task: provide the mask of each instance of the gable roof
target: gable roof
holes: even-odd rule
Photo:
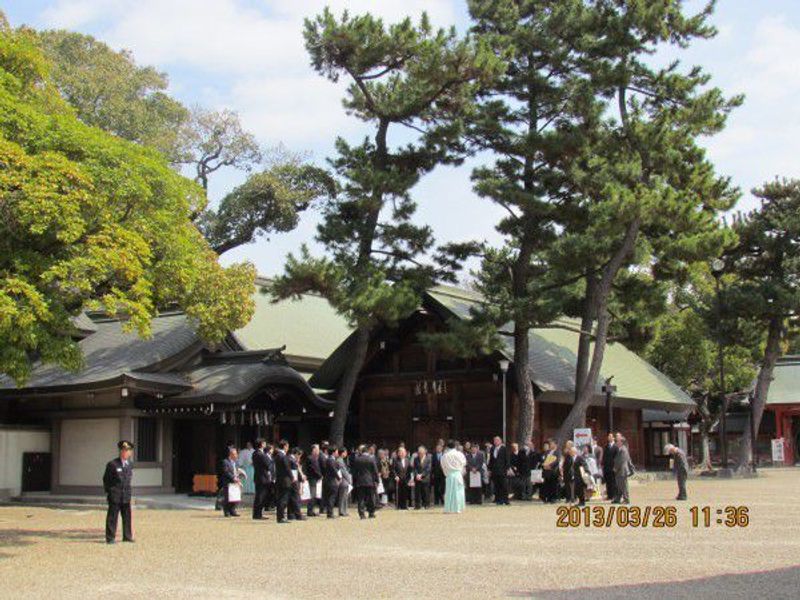
[[[617,391],[615,399],[632,407],[647,407],[680,412],[694,405],[689,396],[661,372],[619,343],[607,344],[600,380],[613,375]],[[569,319],[559,319],[549,326],[532,329],[530,333],[530,367],[534,384],[553,401],[571,402],[575,387],[575,373],[579,335],[577,322]],[[424,299],[440,311],[445,318],[470,319],[472,308],[478,308],[484,299],[479,293],[451,286],[436,286],[427,292]],[[350,336],[320,368],[311,379],[312,386],[334,387],[343,370],[353,341]],[[506,333],[511,328],[503,327],[500,331],[502,338],[501,355],[513,361],[513,338]],[[598,381],[597,394],[601,393],[602,382]]]
[[[775,404],[796,404],[800,403],[800,355],[790,355],[779,358],[774,369],[773,375],[766,401],[766,405]]]
[[[245,350],[258,350],[279,347],[285,345],[285,354],[292,364],[294,358],[311,359],[320,363],[327,358],[353,331],[346,319],[337,313],[325,298],[314,294],[304,294],[300,300],[289,300],[273,303],[268,295],[261,292],[259,288],[269,284],[269,280],[259,278],[257,282],[254,297],[256,306],[254,315],[248,324],[233,333],[234,337]]]
[[[611,376],[617,388],[616,397],[633,401],[660,404],[665,408],[674,406],[675,410],[681,410],[694,405],[690,397],[666,376],[635,353],[629,350],[622,343],[608,343],[606,349],[596,392],[601,395],[602,381]],[[574,319],[560,318],[548,326],[531,329],[529,336],[529,359],[533,382],[544,392],[574,393],[580,322]],[[479,293],[450,286],[437,286],[429,291],[428,296],[456,317],[462,319],[471,318],[471,309],[478,308],[484,299]],[[505,334],[501,351],[506,358],[513,360],[513,337]],[[510,331],[511,327],[505,326],[501,330]]]

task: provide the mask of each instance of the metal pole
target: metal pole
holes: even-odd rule
[[[723,342],[722,335],[722,316],[720,276],[719,274],[715,276],[717,301],[717,318],[719,378],[719,383],[721,398],[721,412],[720,427],[722,468],[727,470],[728,464],[726,426],[727,400],[725,391]]]
[[[507,418],[506,415],[506,382],[507,370],[503,370],[503,408],[502,412],[503,418],[502,429],[503,439],[503,443],[506,443]]]
[[[612,396],[611,392],[608,388],[606,391],[606,405],[607,419],[608,433],[613,433],[613,411],[611,403]]]

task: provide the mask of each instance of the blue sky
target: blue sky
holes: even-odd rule
[[[301,37],[302,18],[318,13],[327,3],[336,13],[346,8],[355,13],[369,11],[391,21],[426,10],[435,24],[465,29],[467,20],[464,0],[158,0],[7,0],[2,7],[13,25],[27,24],[37,28],[65,28],[92,34],[116,48],[129,48],[141,64],[152,64],[170,75],[170,92],[186,104],[237,110],[244,124],[266,148],[280,143],[321,163],[330,155],[337,134],[354,141],[364,136],[365,128],[341,109],[342,88],[316,75],[308,64]],[[700,64],[713,75],[713,83],[729,94],[745,93],[745,105],[731,116],[727,130],[705,143],[720,172],[729,176],[744,192],[738,208],[746,211],[755,205],[749,189],[776,176],[799,177],[800,133],[800,0],[719,0],[713,21],[721,32],[714,40],[700,43],[680,54],[686,64]],[[456,168],[441,168],[424,178],[412,194],[419,204],[417,220],[431,225],[439,242],[479,238],[500,242],[492,227],[501,212],[471,192],[470,173],[475,160]],[[223,263],[250,259],[264,275],[281,272],[286,254],[313,240],[316,221],[313,214],[305,214],[296,230],[225,253]],[[217,174],[210,184],[212,203],[245,178],[245,173],[233,171]]]

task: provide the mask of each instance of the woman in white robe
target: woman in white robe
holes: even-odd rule
[[[463,453],[456,449],[455,441],[448,441],[448,448],[444,453],[441,459],[441,467],[445,475],[445,486],[444,513],[460,513],[464,511],[465,503],[464,474],[466,466],[466,458]]]

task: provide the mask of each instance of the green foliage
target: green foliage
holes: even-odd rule
[[[460,161],[462,118],[468,112],[475,88],[499,72],[499,62],[486,48],[472,40],[460,40],[453,30],[432,30],[426,16],[416,26],[408,19],[389,26],[369,15],[351,17],[346,11],[339,20],[327,9],[319,17],[305,21],[306,46],[316,71],[334,81],[346,76],[350,82],[344,104],[350,114],[375,126],[374,136],[354,146],[339,138],[336,143],[337,155],[331,162],[339,182],[340,193],[322,204],[323,219],[316,238],[327,248],[326,258],[312,258],[304,248],[302,256],[289,258],[285,276],[276,280],[274,290],[278,298],[313,290],[325,295],[354,325],[371,327],[379,323],[392,324],[417,306],[421,292],[431,284],[437,272],[417,259],[434,244],[430,227],[411,223],[416,206],[409,193],[420,177],[441,163]],[[393,124],[417,133],[416,139],[404,146],[391,147],[387,134]]]
[[[318,198],[336,195],[336,184],[326,170],[291,159],[279,162],[263,171],[250,175],[245,182],[226,195],[216,210],[208,209],[197,218],[198,226],[216,253],[221,254],[233,248],[253,241],[259,236],[275,232],[285,232],[296,228],[300,212],[305,210]]]
[[[129,50],[115,51],[105,44],[88,35],[62,30],[37,31],[36,36],[45,55],[51,63],[50,78],[61,95],[75,110],[77,116],[84,123],[98,127],[122,138],[155,148],[171,160],[176,157],[178,140],[176,133],[189,116],[187,109],[167,94],[168,79],[166,75],[149,66],[138,66]]]
[[[735,220],[733,226],[739,238],[739,244],[725,255],[726,271],[732,273],[736,280],[726,288],[726,304],[734,315],[765,327],[772,318],[778,318],[785,323],[785,335],[797,328],[797,318],[800,311],[800,222],[800,180],[777,179],[753,191],[754,195],[761,200],[760,208]]]
[[[680,386],[695,396],[719,396],[718,335],[715,311],[705,304],[716,302],[712,297],[703,297],[700,305],[678,307],[674,306],[655,323],[655,335],[643,354],[646,359]],[[756,340],[755,350],[748,342],[753,342],[752,338],[740,338],[740,344],[727,339],[724,346],[725,392],[729,393],[746,390],[751,386],[756,373],[755,360],[759,345]]]
[[[36,49],[36,41],[31,31],[0,31],[0,258],[0,370],[23,384],[35,358],[76,369],[80,364],[80,352],[73,339],[72,317],[88,306],[127,318],[127,327],[147,336],[150,319],[160,308],[178,305],[196,321],[199,333],[211,342],[221,341],[229,330],[246,324],[253,312],[251,293],[255,273],[250,265],[236,265],[224,270],[190,219],[191,209],[204,203],[202,190],[170,169],[158,153],[115,137],[79,121],[59,97],[54,87],[46,77],[47,63]]]

